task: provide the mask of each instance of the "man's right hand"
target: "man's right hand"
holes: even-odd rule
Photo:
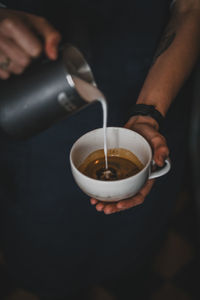
[[[28,65],[30,64],[31,60],[39,56],[43,51],[49,59],[56,60],[58,53],[58,45],[61,39],[60,33],[51,25],[50,25],[46,19],[28,13],[11,10],[4,9],[0,9],[0,79],[5,79],[9,78],[11,74],[21,74]]]

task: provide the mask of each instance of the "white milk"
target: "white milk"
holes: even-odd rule
[[[107,106],[107,102],[104,96],[100,90],[96,87],[77,77],[73,76],[72,77],[73,81],[75,85],[76,89],[81,97],[85,100],[89,102],[96,100],[100,101],[102,107],[103,113],[103,122],[104,142],[104,146],[105,164],[105,169],[108,170],[108,166],[107,149],[107,113],[108,109]]]

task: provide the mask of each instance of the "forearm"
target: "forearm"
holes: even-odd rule
[[[153,64],[149,72],[137,101],[138,105],[140,103],[152,105],[164,115],[165,115],[171,103],[177,94],[179,90],[191,72],[191,71],[194,66],[199,54],[200,46],[200,8],[190,9],[183,9],[183,7],[176,12],[176,6],[172,16],[172,17],[161,42],[160,48],[157,53]]]

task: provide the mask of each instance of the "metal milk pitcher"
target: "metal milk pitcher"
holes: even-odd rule
[[[0,82],[0,130],[8,135],[18,139],[28,138],[48,128],[57,122],[65,118],[69,115],[88,105],[88,101],[82,98],[72,77],[79,78],[86,83],[95,86],[94,79],[90,68],[83,56],[78,49],[70,45],[65,45],[60,53],[59,58],[55,61],[46,60],[37,62],[30,67],[20,76],[13,76],[8,80]]]

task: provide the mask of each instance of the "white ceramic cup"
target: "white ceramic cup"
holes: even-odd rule
[[[112,202],[121,200],[135,195],[142,187],[148,179],[157,178],[167,173],[171,167],[169,159],[165,159],[165,165],[161,168],[155,171],[151,171],[153,162],[152,157],[152,151],[149,144],[142,136],[135,132],[126,128],[108,127],[107,130],[107,137],[108,149],[117,148],[123,148],[128,150],[135,154],[139,160],[143,163],[144,167],[139,173],[125,179],[110,181],[103,181],[91,178],[81,173],[78,169],[83,162],[88,156],[90,154],[95,151],[103,148],[104,143],[103,128],[100,128],[89,132],[79,138],[72,147],[70,153],[70,162],[73,176],[77,184],[84,193],[93,198],[104,201]]]

